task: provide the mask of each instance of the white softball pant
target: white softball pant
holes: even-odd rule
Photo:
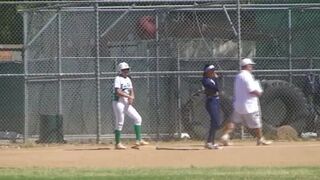
[[[137,125],[141,125],[142,119],[140,115],[133,106],[124,101],[113,101],[112,103],[113,109],[115,116],[116,121],[115,122],[115,130],[117,130],[121,131],[123,127],[125,115],[126,114],[132,119],[134,120],[134,124]]]

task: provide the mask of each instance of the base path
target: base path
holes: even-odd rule
[[[55,145],[27,148],[20,148],[9,146],[0,145],[0,167],[17,167],[21,168],[30,167],[62,167],[91,168],[121,168],[146,167],[150,168],[161,167],[202,167],[225,166],[320,166],[320,141],[312,142],[276,142],[270,146],[255,146],[254,142],[236,142],[234,146],[225,147],[220,150],[210,150],[202,149],[201,143],[168,143],[154,144],[140,148],[140,150],[133,149],[123,150],[114,150],[113,146],[109,145]],[[177,150],[156,150],[156,147],[160,147],[160,149],[172,148]]]

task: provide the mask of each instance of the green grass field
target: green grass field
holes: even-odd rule
[[[206,179],[223,180],[228,179],[232,180],[253,179],[257,180],[262,179],[281,179],[318,180],[320,177],[320,167],[266,167],[268,168],[261,167],[257,168],[251,167],[239,167],[231,168],[229,167],[225,168],[221,167],[217,168],[202,168],[193,167],[189,168],[177,168],[167,169],[165,168],[153,169],[82,169],[67,168],[63,169],[53,168],[48,169],[42,168],[30,168],[26,169],[8,168],[0,168],[0,180],[22,180],[57,179],[92,180],[98,179],[99,180],[106,179],[110,180],[114,179],[133,180],[153,180],[160,179],[158,180],[175,179],[173,180],[186,179],[194,180],[197,179]]]

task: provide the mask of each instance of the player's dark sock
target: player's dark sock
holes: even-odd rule
[[[140,141],[141,139],[141,125],[134,125],[134,128],[136,136],[136,140]]]
[[[207,143],[213,143],[214,144],[215,139],[216,129],[215,128],[211,128],[209,131],[208,140],[207,138]]]
[[[120,143],[121,131],[119,130],[115,130],[115,138],[116,144],[119,144]]]

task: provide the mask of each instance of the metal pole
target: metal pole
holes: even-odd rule
[[[132,11],[154,11],[154,9],[172,10],[172,9],[180,11],[206,10],[224,10],[221,6],[222,2],[218,3],[209,3],[193,5],[179,5],[175,4],[159,5],[144,5],[146,6],[139,5],[132,8]],[[271,4],[242,4],[241,9],[250,9],[259,10],[259,9],[276,10],[293,8],[306,9],[320,9],[320,3],[304,3],[282,4]],[[63,11],[79,11],[83,12],[86,11],[90,11],[94,12],[94,8],[86,6],[79,7],[79,4],[93,3],[89,1],[73,2],[76,7],[69,7],[72,5],[72,1],[63,1],[69,4],[64,4],[64,8],[60,9]],[[126,11],[130,6],[124,4],[122,7],[121,5],[115,6],[107,5],[99,7],[100,11],[110,10],[111,9],[117,11]],[[51,1],[18,1],[16,2],[0,2],[0,4],[42,4],[40,3],[51,4],[49,3],[55,4]],[[19,12],[34,11],[36,10],[41,12],[42,11],[48,12],[51,11],[55,11],[55,7],[60,5],[51,5],[51,7],[32,8],[26,9],[18,10]],[[232,10],[237,10],[237,5],[229,3],[224,5],[227,9]],[[63,3],[62,1],[58,1],[59,4]],[[135,3],[139,1],[132,2],[130,3]],[[173,3],[175,1],[169,0]],[[115,0],[118,1],[120,0]]]
[[[235,36],[237,36],[238,33],[237,32],[235,26],[234,26],[232,21],[225,6],[226,5],[223,5],[223,9],[226,15],[230,25],[233,31]]]
[[[100,37],[104,37],[109,31],[115,27],[116,24],[117,26],[118,22],[119,22],[127,15],[134,6],[133,4],[131,7],[126,10],[122,15],[121,13],[121,16],[115,21],[102,33]]]
[[[178,97],[177,101],[178,115],[178,127],[179,129],[178,128],[179,137],[181,137],[182,130],[181,115],[181,92],[180,94],[181,90],[181,76],[182,75],[178,74],[177,85],[177,91],[178,91],[177,93]],[[178,50],[177,55],[177,71],[180,71],[181,69],[180,61],[179,57],[180,59],[180,53],[179,55],[180,49],[178,45],[177,52]]]
[[[139,6],[141,7],[136,6],[136,7],[131,9],[132,12],[154,12],[156,8],[157,9],[160,9],[169,11],[173,10],[177,12],[182,11],[191,11],[189,12],[198,11],[222,11],[223,7],[220,6],[222,5],[213,6],[209,6],[200,8],[196,8],[191,6],[189,7],[185,7],[185,8],[180,5],[172,5],[171,7],[155,6]],[[258,6],[248,6],[243,4],[241,7],[242,10],[287,10],[290,8],[297,8],[305,10],[319,10],[320,8],[315,5],[311,7],[301,6],[303,5],[295,6],[291,6],[283,7],[285,6],[274,7],[266,5],[262,7]],[[70,7],[68,8],[62,8],[61,11],[66,12],[94,12],[94,8],[90,7]],[[109,6],[107,7],[99,8],[99,11],[106,12],[122,12],[127,10],[128,6]],[[54,12],[57,10],[51,9],[40,9],[42,10],[37,10],[37,12]],[[226,9],[231,10],[237,10],[237,7],[225,5]],[[18,12],[32,12],[32,10],[21,10]]]
[[[59,10],[58,15],[58,70],[59,74],[63,72],[62,71],[61,61],[62,53],[62,41],[61,37],[62,29],[61,31],[62,26],[61,17],[61,13]],[[58,114],[61,115],[62,115],[62,85],[61,76],[59,75],[59,79],[58,100]]]
[[[98,8],[99,4],[97,3],[95,3],[96,22],[96,69],[96,85],[97,89],[96,94],[96,99],[97,107],[96,112],[97,130],[97,134],[96,143],[100,143],[101,129],[101,98],[100,79],[100,38],[99,33],[100,35],[99,17],[99,13]]]
[[[38,32],[30,41],[27,45],[28,46],[30,46],[39,36],[40,38],[40,36],[50,25],[55,19],[57,17],[57,13],[53,15],[46,24],[42,27],[40,31],[38,31]]]
[[[241,51],[242,47],[241,40],[241,4],[240,0],[237,0],[237,11],[238,25],[237,23],[238,27],[238,56],[239,68],[241,71],[240,59],[241,61]],[[244,137],[244,128],[241,124],[241,135],[240,133],[241,137],[239,138],[243,139]]]
[[[27,61],[28,57],[28,36],[28,12],[24,12],[26,13],[23,13],[24,33],[24,46],[23,50],[24,50],[23,56],[24,64],[24,117],[24,142],[25,144],[28,138],[28,128],[29,130],[28,124],[29,122],[28,117],[29,119],[28,112],[28,85],[27,81],[28,69],[27,67],[28,65]]]
[[[151,96],[150,83],[150,76],[151,75],[147,74],[147,90],[146,88],[147,94],[147,108],[148,106],[147,112],[151,112],[150,109]],[[149,56],[150,58],[150,51],[148,47],[147,52],[147,71],[150,72],[150,61]],[[149,124],[149,129],[151,130],[153,125],[152,124],[151,120],[150,122],[151,118],[149,117],[151,117],[149,113],[148,114],[148,120],[150,121]]]
[[[216,3],[211,0],[202,0],[202,2],[207,2],[206,4],[202,5],[203,4],[191,5],[182,5],[168,4],[170,2],[189,2],[194,4],[195,0],[174,0],[176,1],[170,0],[158,0],[160,2],[167,2],[167,4],[168,5],[154,5],[156,7],[170,7],[177,6],[188,7],[215,6],[219,6],[219,4],[224,3],[230,3],[230,5],[228,4],[226,5],[232,7],[235,5],[231,4],[234,0],[217,1]],[[31,0],[27,1],[5,1],[0,3],[3,4],[57,4],[66,3],[70,4],[72,3],[79,4],[92,3],[92,0],[86,0],[82,1],[76,0],[51,1],[34,1]],[[293,3],[291,4],[287,3],[279,4],[273,3],[269,3],[267,4],[244,4],[244,7],[266,7],[264,6],[271,7],[293,7],[297,6],[310,7],[315,7],[320,6],[320,3]],[[112,3],[128,3],[145,2],[145,3],[157,1],[157,0],[126,0],[128,1],[120,0],[103,0],[105,1],[100,0],[96,0],[97,2]],[[153,6],[149,5],[148,7]],[[127,7],[129,6],[125,6],[123,7]],[[142,6],[140,7],[144,7],[146,6]]]
[[[289,34],[288,38],[289,42],[289,69],[292,70],[292,22],[291,9],[289,9],[288,12],[288,24]],[[292,72],[290,72],[289,75],[289,83],[292,84]]]
[[[239,65],[239,69],[241,69],[240,63],[241,57],[241,51],[242,47],[240,46],[242,46],[241,41],[241,9],[240,0],[236,0],[238,1],[237,5],[237,9],[238,25],[237,23],[238,27],[238,34],[237,32],[238,36],[238,55]]]
[[[160,136],[160,103],[160,85],[159,86],[160,81],[160,77],[158,73],[159,71],[159,17],[157,13],[156,16],[156,68],[157,76],[156,74],[157,91],[156,97],[157,111],[157,140],[159,140]]]

